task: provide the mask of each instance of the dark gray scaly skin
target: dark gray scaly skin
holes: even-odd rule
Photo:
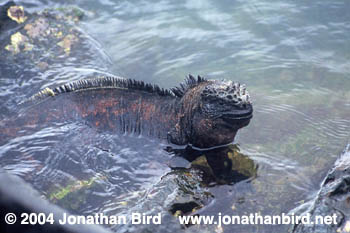
[[[182,145],[190,144],[196,147],[205,148],[227,144],[233,141],[238,130],[248,124],[252,116],[252,105],[245,87],[231,81],[221,81],[207,80],[199,76],[195,79],[191,74],[181,86],[167,91],[155,85],[147,84],[143,82],[115,77],[104,77],[85,79],[60,86],[54,89],[47,88],[32,97],[26,102],[18,115],[12,119],[0,121],[0,146],[13,137],[20,136],[24,132],[29,133],[56,123],[61,123],[77,121],[83,121],[100,130],[107,130],[116,132],[141,134],[153,136],[167,140],[173,144]]]
[[[336,161],[332,169],[328,173],[321,186],[321,188],[311,206],[306,212],[305,214],[310,214],[312,221],[315,221],[316,216],[336,216],[336,224],[299,224],[294,226],[293,233],[327,233],[350,232],[350,143],[341,155]]]

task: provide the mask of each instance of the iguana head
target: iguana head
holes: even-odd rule
[[[201,148],[207,148],[227,144],[233,141],[238,130],[239,129],[249,124],[253,110],[249,95],[244,85],[230,81],[205,80],[199,76],[197,80],[191,76],[187,79],[187,89],[184,84],[182,87],[182,96],[181,105],[182,119],[180,119],[178,126],[184,133],[181,135],[187,138],[188,143]]]

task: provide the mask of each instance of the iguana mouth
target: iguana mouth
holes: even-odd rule
[[[243,110],[239,110],[239,112],[235,111],[230,112],[226,112],[222,115],[222,119],[226,122],[231,124],[235,124],[240,123],[243,121],[249,121],[253,116],[253,110],[252,106],[250,106]]]

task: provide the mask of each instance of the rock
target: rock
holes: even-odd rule
[[[312,224],[296,224],[293,228],[293,233],[327,233],[350,232],[350,143],[341,155],[336,161],[332,169],[328,173],[321,186],[321,188],[312,204],[305,214],[310,214],[311,218]],[[317,216],[327,217],[331,224],[317,224],[316,221]]]
[[[42,233],[40,232],[61,233],[109,233],[110,231],[99,226],[95,225],[67,225],[69,224],[61,225],[59,224],[58,220],[62,218],[63,213],[69,213],[41,198],[39,193],[17,176],[11,175],[0,169],[0,223],[0,233],[24,233],[22,232],[30,233]],[[47,217],[52,213],[53,215],[54,223],[52,224],[47,223],[42,225],[38,224],[33,225],[29,224],[20,224],[23,219],[21,216],[22,213],[44,213]],[[5,216],[10,213],[16,214],[17,220],[14,224],[5,224]]]

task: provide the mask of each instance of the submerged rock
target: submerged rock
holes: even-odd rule
[[[217,230],[215,225],[198,225],[190,222],[184,225],[180,225],[178,220],[179,216],[186,216],[207,215],[206,209],[211,203],[215,202],[216,197],[211,191],[211,187],[218,185],[233,185],[254,179],[257,175],[257,165],[245,155],[240,152],[237,145],[231,145],[203,151],[194,150],[190,147],[183,149],[169,149],[175,156],[185,158],[190,164],[186,168],[172,164],[172,171],[163,176],[159,181],[151,187],[140,197],[138,202],[123,212],[126,216],[134,212],[146,213],[150,215],[162,214],[162,225],[133,225],[129,224],[122,226],[113,226],[112,229],[118,228],[118,232],[176,232],[186,228],[190,228],[192,232],[213,232]]]
[[[95,75],[103,73],[107,73],[112,63],[108,56],[98,43],[91,36],[86,33],[79,26],[79,22],[84,18],[84,12],[78,8],[74,7],[56,8],[50,8],[35,12],[28,12],[25,6],[15,5],[17,4],[11,1],[4,4],[0,4],[0,74],[3,80],[0,91],[9,93],[13,93],[0,101],[0,108],[4,107],[14,110],[16,106],[25,96],[29,96],[45,86],[49,86],[64,80],[65,82],[79,79],[88,75]]]
[[[68,212],[52,204],[40,197],[40,194],[20,178],[16,176],[7,174],[4,170],[0,170],[0,232],[3,233],[28,232],[33,232],[38,233],[45,232],[76,233],[109,233],[110,231],[96,225],[68,225],[59,224],[59,219],[62,219],[63,214]],[[47,224],[21,224],[22,219],[21,216],[22,213],[33,213],[37,214],[42,213],[46,216],[53,215],[53,224],[45,223]],[[17,220],[14,224],[7,224],[4,222],[5,216],[10,213],[16,214]]]
[[[23,6],[19,6],[12,2],[10,2],[2,7],[2,12],[7,11],[7,18],[3,17],[1,21],[1,32],[4,34],[1,42],[2,46],[1,50],[6,50],[0,52],[4,55],[8,55],[7,59],[12,58],[20,58],[17,54],[21,53],[22,59],[27,59],[35,63],[42,60],[51,60],[56,61],[55,59],[59,60],[62,56],[68,58],[73,47],[81,50],[86,39],[83,33],[74,25],[82,18],[72,17],[72,13],[63,13],[57,10],[45,10],[41,12],[30,14],[26,12]],[[17,24],[12,23],[17,21]]]

